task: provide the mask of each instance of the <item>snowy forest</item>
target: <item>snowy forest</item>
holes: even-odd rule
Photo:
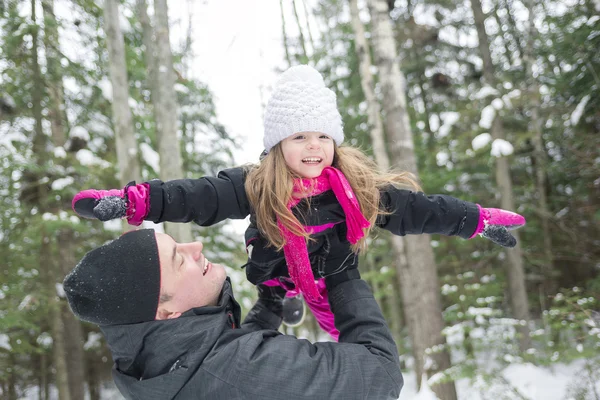
[[[525,216],[528,224],[514,233],[518,246],[508,250],[485,240],[429,235],[397,237],[378,230],[360,260],[360,272],[373,290],[396,340],[406,381],[400,399],[547,399],[600,400],[600,51],[600,0],[271,0],[280,18],[260,21],[281,31],[281,61],[269,67],[278,74],[289,66],[308,63],[320,71],[336,94],[344,125],[345,142],[365,150],[383,169],[394,167],[416,174],[425,194],[447,194],[485,206],[512,210]],[[204,61],[192,51],[197,38],[187,14],[197,0],[0,0],[0,399],[122,399],[111,380],[112,358],[97,326],[77,321],[69,309],[60,283],[86,252],[132,228],[123,223],[80,219],[71,209],[71,199],[79,190],[119,188],[132,181],[202,177],[239,164],[238,155],[248,141],[263,137],[259,131],[246,138],[232,134],[220,119],[210,81],[199,80],[192,70]],[[240,268],[246,261],[243,232],[225,223],[209,228],[188,224],[152,225],[181,241],[202,240],[209,257],[227,265],[238,299],[247,313],[257,295]],[[309,314],[302,326],[281,331],[313,340],[328,340]],[[210,15],[213,20],[227,19],[229,15]],[[174,8],[185,17],[172,18]],[[179,23],[177,38],[171,28]]]

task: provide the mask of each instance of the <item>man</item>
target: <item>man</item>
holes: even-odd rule
[[[330,342],[314,343],[277,332],[281,322],[281,304],[261,296],[241,325],[240,308],[233,295],[231,284],[222,265],[209,262],[202,253],[203,246],[201,242],[178,244],[169,236],[146,229],[126,233],[117,239],[89,252],[65,279],[64,287],[71,309],[78,318],[99,325],[106,338],[114,359],[113,377],[121,393],[128,399],[398,399],[403,382],[396,347],[381,311],[367,285],[361,278],[356,268],[326,277],[326,282],[336,326],[340,332],[339,343]]]

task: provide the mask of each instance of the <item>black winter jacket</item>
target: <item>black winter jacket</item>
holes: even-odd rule
[[[220,172],[217,177],[205,177],[197,179],[186,179],[164,182],[157,180],[150,181],[150,211],[146,218],[156,223],[168,221],[173,222],[194,222],[202,226],[208,226],[227,219],[243,219],[252,212],[244,189],[245,173],[244,168],[232,168]],[[378,217],[376,225],[397,235],[433,233],[469,238],[476,229],[479,218],[479,211],[476,204],[464,201],[445,195],[434,195],[428,196],[422,193],[390,187],[381,193],[381,208],[392,213]],[[316,240],[308,242],[308,251],[314,276],[322,277],[343,269],[357,261],[346,238],[346,223],[339,223],[333,227],[311,236]],[[281,276],[289,276],[282,251],[276,251],[259,232],[252,215],[246,235],[246,244],[249,250],[249,259],[246,265],[246,274],[249,281],[256,284]],[[304,225],[314,226],[345,221],[345,213],[331,190],[302,201],[291,210]]]
[[[330,291],[329,297],[336,325],[340,332],[340,342],[313,343],[277,332],[281,319],[258,301],[240,327],[240,308],[234,297],[228,278],[217,306],[200,307],[186,312],[180,318],[135,324],[102,327],[114,359],[113,377],[118,388],[127,399],[137,400],[252,399],[269,400],[282,399],[343,400],[362,399],[398,399],[403,382],[396,347],[381,311],[366,283],[359,279],[341,283]]]

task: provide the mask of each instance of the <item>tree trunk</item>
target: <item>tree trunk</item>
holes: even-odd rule
[[[56,272],[51,254],[49,236],[44,228],[42,228],[39,258],[39,265],[46,265],[43,282],[45,287],[52,328],[54,364],[56,371],[56,384],[61,400],[70,400],[67,371],[65,357],[64,334],[59,306],[55,292]],[[31,0],[31,18],[36,27],[32,32],[32,72],[33,76],[32,95],[32,110],[34,121],[33,151],[38,165],[45,165],[47,161],[47,138],[43,131],[42,96],[44,89],[44,84],[40,68],[38,54],[38,33],[36,18],[36,0]],[[41,213],[47,212],[47,205],[48,187],[42,183],[37,185],[37,198],[33,201],[38,203]]]
[[[175,87],[175,77],[173,65],[173,58],[170,45],[168,19],[168,9],[166,0],[154,0],[157,53],[155,69],[157,78],[157,93],[154,97],[154,111],[156,119],[156,127],[160,159],[161,179],[166,180],[180,179],[184,177],[182,167],[180,143],[178,136],[178,108]],[[192,241],[191,224],[165,224],[165,229],[177,242],[186,243]]]
[[[518,325],[517,330],[519,334],[519,347],[522,352],[530,348],[531,344],[528,325],[530,320],[522,253],[518,231],[513,231],[513,235],[517,240],[517,245],[512,249],[506,249],[507,255],[507,276],[510,301],[513,317],[524,322],[524,325]],[[494,88],[496,83],[488,38],[484,28],[485,17],[479,0],[471,0],[472,9],[479,42],[479,48],[483,61],[483,73],[485,81]],[[501,197],[501,208],[508,210],[515,210],[511,178],[508,158],[504,156],[496,157],[496,181]],[[502,120],[498,114],[493,121],[491,129],[491,135],[494,140],[500,139],[505,140],[505,135]]]
[[[373,77],[371,73],[372,61],[371,63],[370,49],[366,39],[364,27],[359,17],[358,0],[349,0],[350,5],[351,19],[354,32],[354,40],[356,52],[359,60],[359,69],[361,81],[361,85],[367,104],[369,129],[374,157],[377,163],[382,170],[388,170],[390,166],[389,158],[385,148],[385,142],[383,128],[383,123],[381,119],[381,109],[375,95]],[[394,296],[386,296],[386,300],[390,306],[390,312],[392,316],[390,324],[395,340],[400,340],[400,335],[399,306],[397,298],[394,292]]]
[[[60,53],[57,47],[59,43],[58,25],[54,13],[54,0],[43,0],[42,4],[44,19],[44,44],[47,63],[47,86],[50,99],[48,110],[48,117],[51,124],[52,140],[55,146],[63,146],[66,141],[66,124],[67,120],[64,105],[64,95],[60,61]]]
[[[359,61],[359,69],[361,81],[361,86],[367,103],[369,129],[374,156],[377,163],[382,170],[388,170],[390,167],[390,162],[386,150],[380,106],[375,96],[373,77],[371,71],[372,65],[369,46],[366,39],[364,27],[359,17],[358,0],[350,0],[350,8],[352,25],[355,33],[354,38],[355,48]]]
[[[86,366],[87,368],[86,372],[90,400],[100,400],[101,396],[100,395],[100,383],[96,366],[96,360],[89,362],[89,359]]]
[[[6,385],[3,391],[5,393],[7,393],[7,400],[18,400],[16,386],[17,386],[16,371],[14,367],[10,371],[6,371],[8,375]],[[17,362],[15,353],[9,351],[8,356],[8,366],[16,366]]]
[[[298,61],[302,64],[308,64],[309,60],[309,59],[306,48],[305,40],[302,27],[300,22],[299,15],[297,10],[295,1],[293,0],[292,1],[292,6],[294,13],[299,32],[299,39],[302,51],[301,57]]]
[[[550,212],[548,207],[546,174],[547,156],[544,148],[543,133],[543,122],[540,115],[541,101],[539,90],[539,85],[533,71],[533,66],[535,62],[534,51],[534,40],[537,35],[537,31],[534,24],[534,4],[527,4],[527,1],[524,6],[529,7],[529,33],[524,54],[524,63],[527,69],[529,84],[529,93],[531,100],[531,128],[534,134],[532,142],[534,147],[533,164],[535,169],[536,183],[536,190],[538,198],[538,206],[543,238],[543,257],[541,261],[542,272],[544,276],[543,289],[543,294],[544,300],[549,296],[555,294],[557,290],[557,284],[553,261],[552,244],[550,232]]]
[[[306,23],[308,34],[309,41],[311,48],[313,61],[317,62],[314,60],[315,54],[315,44],[312,33],[310,21],[309,19],[310,15],[305,0],[299,0],[302,2]]]
[[[59,39],[57,24],[54,13],[54,0],[44,0],[42,3],[44,12],[46,61],[48,68],[46,83],[49,92],[48,115],[51,124],[52,140],[56,146],[64,145],[66,136],[65,129],[66,114],[64,112],[64,100],[62,77],[59,73],[60,66],[59,53],[56,49]],[[80,323],[69,310],[65,302],[58,300],[56,304],[59,308],[64,328],[65,360],[68,374],[69,391],[72,399],[84,399],[84,372],[82,331]],[[61,267],[55,271],[55,282],[61,281],[77,261],[74,255],[74,237],[71,231],[64,230],[58,234],[58,260],[56,265]]]
[[[72,399],[83,399],[85,390],[84,386],[85,378],[85,370],[83,346],[84,345],[83,332],[81,324],[70,311],[66,302],[62,301],[61,308],[64,328],[66,359],[70,392]],[[63,230],[59,233],[58,240],[58,244],[59,262],[61,266],[58,272],[61,277],[66,276],[73,265],[76,265],[75,248],[76,244],[74,234],[69,230]]]
[[[113,95],[112,108],[116,142],[117,158],[120,174],[120,182],[124,187],[128,182],[142,178],[138,159],[138,149],[135,137],[132,116],[129,104],[129,87],[128,83],[124,41],[119,22],[118,0],[104,0],[104,26],[108,51],[109,69]]]
[[[417,380],[420,386],[420,377],[424,374],[430,377],[434,374],[445,370],[451,366],[449,354],[445,348],[445,338],[442,333],[444,323],[441,311],[441,297],[436,265],[428,234],[402,238],[397,236],[393,238],[395,252],[399,260],[406,258],[406,263],[402,262],[397,265],[402,291],[405,315],[411,336],[415,358]],[[391,164],[418,175],[412,133],[410,128],[406,106],[405,87],[405,80],[399,66],[392,26],[388,13],[387,2],[382,0],[367,0],[371,16],[373,44],[383,96],[382,102],[385,115],[384,126],[389,139]],[[457,398],[454,382],[432,385],[433,392],[442,400],[453,400]],[[433,352],[425,369],[425,351],[439,345],[444,349]],[[401,252],[403,245],[405,252]]]
[[[286,30],[285,16],[283,6],[283,0],[280,0],[281,23],[282,28],[283,46],[284,44],[285,55],[288,66],[289,67],[293,66],[292,65],[291,56],[289,50],[289,45]]]
[[[45,390],[44,392],[46,382],[47,372],[47,363],[46,354],[43,350],[39,356],[39,369],[37,370],[38,376],[38,385],[39,389],[38,394],[38,400],[45,400]]]

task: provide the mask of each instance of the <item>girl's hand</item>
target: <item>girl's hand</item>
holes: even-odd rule
[[[526,221],[524,217],[516,213],[501,209],[491,208],[483,208],[478,205],[480,212],[479,222],[477,228],[471,238],[478,234],[491,241],[502,246],[511,248],[516,245],[516,239],[510,234],[509,230],[517,229],[525,225]]]
[[[72,208],[81,217],[106,221],[113,219],[123,218],[127,218],[129,224],[134,225],[140,225],[148,214],[150,209],[149,204],[149,185],[144,183],[136,185],[135,182],[132,182],[123,189],[100,190],[90,189],[79,192],[74,198],[72,202]]]

